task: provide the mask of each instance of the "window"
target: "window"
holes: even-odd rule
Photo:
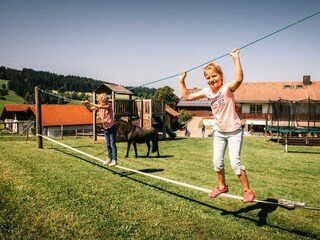
[[[250,105],[250,113],[262,113],[262,105]]]
[[[296,85],[296,89],[303,89],[303,85]]]
[[[283,89],[291,89],[293,87],[290,85],[283,85]]]

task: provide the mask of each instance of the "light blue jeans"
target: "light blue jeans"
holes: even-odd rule
[[[111,128],[107,129],[102,129],[104,130],[104,134],[106,142],[106,144],[108,152],[108,158],[111,160],[117,160],[117,155],[116,138],[117,133],[116,128],[116,127],[114,124]]]
[[[242,145],[243,137],[243,133],[241,128],[233,132],[220,132],[216,130],[215,129],[214,135],[214,139],[213,150],[214,154],[213,161],[214,170],[217,172],[224,170],[225,165],[224,161],[224,157],[227,146],[228,146],[229,150],[229,155],[231,166],[234,171],[236,175],[240,175],[240,170],[245,170],[245,168],[240,159]]]

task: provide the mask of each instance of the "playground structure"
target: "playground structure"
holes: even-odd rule
[[[123,87],[118,85],[108,84],[104,83],[97,88],[93,93],[93,101],[96,101],[96,95],[98,94],[105,93],[111,96],[110,100],[112,103],[114,115],[114,119],[124,118],[129,122],[134,124],[140,127],[147,127],[152,126],[156,128],[159,132],[162,132],[162,137],[165,139],[166,133],[170,136],[174,136],[174,134],[166,125],[166,112],[165,105],[164,101],[147,99],[133,99],[133,93],[127,89]],[[96,115],[94,112],[93,123],[93,127],[94,139],[96,140],[97,136],[96,135]]]
[[[277,134],[277,141],[285,146],[287,152],[288,145],[320,146],[320,101],[309,99],[296,101],[292,101],[281,99],[274,101],[269,101],[268,109],[268,113],[266,116],[266,131],[272,134],[275,133]]]

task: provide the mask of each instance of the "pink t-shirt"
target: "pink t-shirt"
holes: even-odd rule
[[[210,87],[205,88],[201,90],[203,94],[211,103],[211,107],[214,118],[214,126],[216,130],[223,132],[232,132],[238,130],[241,126],[241,121],[236,111],[235,106],[234,93],[229,90],[227,85],[223,85],[217,93],[213,93]]]
[[[109,105],[110,109],[98,109],[98,113],[100,118],[102,122],[102,125],[104,129],[108,129],[112,127],[115,123],[113,117],[112,105],[110,103]]]

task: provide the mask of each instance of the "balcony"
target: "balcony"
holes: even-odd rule
[[[272,118],[272,114],[264,113],[245,113],[241,112],[243,113],[239,113],[239,117],[242,119],[249,119],[262,120],[266,120],[266,116],[268,120]]]

